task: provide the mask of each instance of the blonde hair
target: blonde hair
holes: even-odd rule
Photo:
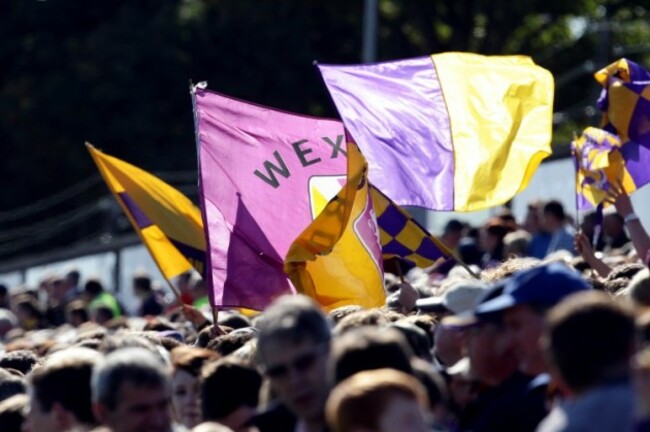
[[[416,378],[403,372],[392,369],[378,369],[358,373],[345,380],[334,388],[326,404],[326,416],[327,422],[334,432],[347,432],[359,427],[376,430],[379,419],[392,397],[400,396],[415,400],[423,409],[429,406],[428,398],[425,390]]]

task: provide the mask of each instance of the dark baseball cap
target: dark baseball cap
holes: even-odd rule
[[[506,281],[502,294],[485,303],[478,305],[475,312],[477,316],[503,311],[520,304],[539,305],[546,305],[553,306],[569,295],[581,291],[589,290],[590,286],[582,276],[562,263],[552,263],[519,272]]]

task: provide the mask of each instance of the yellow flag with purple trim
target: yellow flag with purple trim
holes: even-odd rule
[[[151,174],[121,160],[103,153],[87,143],[86,145],[104,180],[123,210],[164,276],[169,280],[193,268],[203,274],[205,267],[205,257],[206,243],[200,211],[185,195]]]
[[[299,236],[292,244],[287,254],[284,268],[298,292],[312,297],[327,311],[346,305],[358,305],[366,307],[378,307],[385,304],[385,293],[383,285],[383,275],[382,252],[370,189],[367,179],[367,164],[355,144],[348,144],[348,169],[347,182],[334,198],[329,201],[315,219]]]

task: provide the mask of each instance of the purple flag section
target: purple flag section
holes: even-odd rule
[[[399,205],[412,205],[441,210],[454,210],[454,159],[450,120],[440,83],[431,56],[394,62],[364,65],[342,66],[318,65],[340,113],[345,113],[345,124],[369,162],[369,181]]]
[[[336,175],[345,176],[347,167],[343,126],[339,121],[319,119],[287,113],[233,99],[207,90],[197,89],[195,94],[199,149],[201,198],[208,248],[208,281],[213,288],[211,301],[214,306],[241,307],[262,310],[276,297],[293,290],[283,270],[284,260],[291,244],[312,221],[311,199],[314,192],[309,180]]]

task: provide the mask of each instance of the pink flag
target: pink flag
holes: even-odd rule
[[[195,96],[199,148],[201,199],[208,248],[206,277],[213,288],[211,299],[214,306],[243,307],[261,310],[276,297],[294,290],[283,270],[284,259],[292,243],[311,222],[329,199],[338,193],[346,180],[346,148],[342,123],[337,121],[320,119],[283,112],[233,99],[210,91],[197,88]]]

